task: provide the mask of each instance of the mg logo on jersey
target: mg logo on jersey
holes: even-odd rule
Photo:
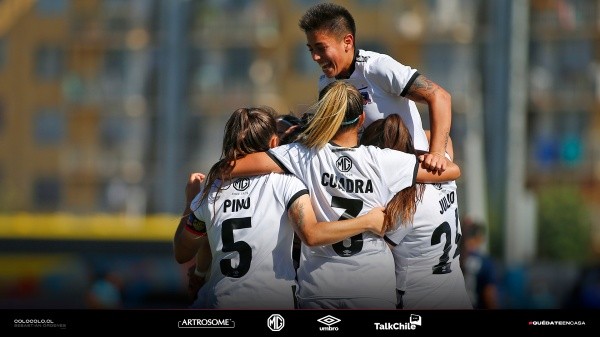
[[[349,157],[345,156],[343,156],[338,159],[337,158],[336,164],[337,168],[343,172],[348,172],[352,167],[352,161]]]
[[[332,327],[332,325],[339,323],[341,320],[333,316],[329,315],[327,315],[317,320],[318,322],[323,324],[327,326],[325,327],[320,327],[319,330],[322,331],[337,331],[340,329],[337,327]]]
[[[285,324],[285,320],[284,319],[281,315],[277,314],[273,314],[268,318],[267,323],[268,326],[270,330],[275,331],[280,331],[284,328]]]
[[[240,178],[236,180],[233,185],[235,189],[239,191],[243,191],[247,189],[249,187],[250,183],[248,178]]]

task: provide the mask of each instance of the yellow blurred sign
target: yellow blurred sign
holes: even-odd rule
[[[98,214],[94,215],[78,215],[57,213],[59,214],[28,214],[0,215],[0,239],[48,239],[101,240],[164,241],[171,241],[179,222],[179,216],[166,214],[141,217],[130,217],[123,215]]]

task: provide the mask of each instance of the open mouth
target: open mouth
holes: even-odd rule
[[[328,62],[328,63],[321,64],[320,66],[323,72],[331,71],[332,69],[331,63]]]

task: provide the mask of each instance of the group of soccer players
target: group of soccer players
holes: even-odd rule
[[[190,272],[193,308],[268,309],[471,309],[460,268],[458,245],[461,233],[455,180],[460,176],[460,169],[452,162],[453,152],[449,137],[451,97],[445,90],[416,71],[386,55],[355,48],[356,27],[353,18],[345,8],[330,2],[312,6],[300,19],[299,26],[306,35],[308,50],[324,72],[319,81],[319,97],[310,119],[294,141],[280,146],[275,112],[266,106],[236,109],[226,124],[221,158],[206,175],[192,173],[186,187],[186,209],[174,236],[174,255],[180,264],[195,259],[195,266]],[[425,133],[415,102],[428,104],[432,131]],[[292,255],[294,234],[301,240],[299,262],[296,269]]]

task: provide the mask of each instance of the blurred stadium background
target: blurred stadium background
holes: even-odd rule
[[[282,112],[301,114],[317,99],[316,84],[320,71],[311,59],[297,21],[313,0],[0,0],[0,308],[181,308],[187,306],[185,269],[172,258],[171,240],[183,207],[185,182],[190,172],[207,170],[219,155],[224,121],[239,106],[268,104]],[[357,47],[385,52],[444,86],[453,96],[452,139],[463,174],[458,183],[461,218],[483,222],[489,227],[486,248],[497,263],[502,308],[547,308],[600,307],[600,4],[594,0],[347,0],[337,2],[347,7],[357,20]],[[420,106],[424,124],[428,125],[427,106]]]

